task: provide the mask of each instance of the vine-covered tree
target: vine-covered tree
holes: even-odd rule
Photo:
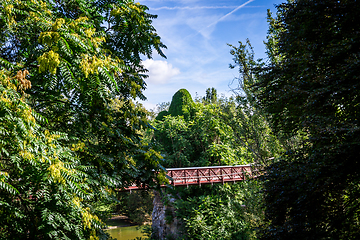
[[[189,117],[190,115],[190,111],[193,104],[193,101],[189,92],[185,89],[180,89],[175,93],[169,106],[169,107],[168,111],[164,110],[160,112],[156,118],[156,120],[163,120],[164,117],[168,115],[175,116],[180,116]]]
[[[151,57],[153,49],[163,56],[161,48],[165,48],[151,23],[155,16],[146,12],[149,8],[129,0],[91,1],[77,0],[73,1],[5,0],[0,2],[0,69],[1,73],[0,130],[0,239],[73,239],[106,238],[101,229],[102,223],[94,214],[92,203],[105,198],[111,199],[112,189],[124,187],[135,182],[153,184],[154,173],[153,169],[158,169],[160,155],[149,146],[141,141],[140,130],[147,126],[145,112],[140,106],[133,103],[135,98],[145,99],[142,91],[146,85],[144,80],[146,71],[141,64],[141,56]]]

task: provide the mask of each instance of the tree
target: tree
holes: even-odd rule
[[[165,111],[167,112],[169,110],[170,102],[163,102],[158,104],[157,104],[155,108],[149,110],[148,116],[150,120],[154,120],[159,114],[161,112]]]
[[[55,132],[50,133],[47,129],[42,128],[37,122],[42,120],[26,102],[25,98],[15,90],[30,88],[30,81],[25,78],[26,72],[19,71],[17,78],[9,78],[9,72],[1,71],[0,76],[1,80],[0,89],[1,93],[0,106],[0,134],[1,138],[0,181],[0,215],[0,239],[34,239],[41,235],[47,238],[66,239],[72,238],[85,239],[96,236],[102,223],[91,211],[88,204],[82,202],[93,199],[94,195],[89,187],[88,175],[85,166],[81,165],[79,159],[69,147],[63,145],[62,141],[68,141],[68,137],[65,133]],[[84,146],[78,146],[79,150]]]
[[[246,149],[240,146],[236,149],[237,144],[235,141],[234,133],[231,128],[225,120],[228,114],[223,110],[226,103],[225,99],[215,103],[208,103],[207,101],[195,103],[192,101],[191,96],[185,89],[180,89],[173,97],[169,110],[163,120],[152,123],[157,130],[155,133],[155,141],[160,144],[159,150],[164,156],[165,160],[163,165],[167,167],[180,167],[201,166],[224,165],[230,165],[239,164],[251,161]],[[187,95],[182,93],[186,91]]]
[[[217,101],[217,92],[215,88],[209,88],[206,90],[206,94],[203,98],[204,103],[205,102],[214,103]]]
[[[229,65],[231,69],[238,67],[239,71],[239,76],[233,80],[237,82],[238,88],[232,89],[235,95],[235,104],[226,104],[226,112],[229,114],[226,120],[228,124],[233,130],[237,143],[247,149],[251,154],[253,158],[253,162],[259,164],[258,168],[264,167],[272,162],[268,159],[273,159],[281,155],[285,150],[290,149],[293,144],[293,141],[284,141],[280,134],[276,134],[271,128],[268,120],[267,119],[267,113],[259,106],[256,92],[252,88],[259,80],[258,73],[254,70],[261,68],[262,64],[261,60],[255,61],[254,56],[254,51],[249,40],[248,39],[244,45],[241,41],[238,47],[228,44],[231,48],[230,53],[233,57],[234,63]]]
[[[0,132],[1,136],[0,149],[0,208],[1,218],[0,237],[7,239],[73,239],[106,238],[101,229],[101,221],[94,215],[93,202],[105,199],[112,200],[112,190],[134,183],[155,184],[153,180],[156,176],[152,170],[158,168],[160,155],[141,140],[141,130],[148,126],[144,109],[132,102],[137,97],[144,99],[142,91],[145,87],[146,70],[141,64],[141,56],[151,57],[153,48],[164,57],[161,48],[165,48],[151,23],[155,16],[146,12],[148,7],[130,1],[85,1],[81,0],[69,1],[9,1],[5,0],[0,2],[0,57],[1,85]]]
[[[234,99],[218,98],[214,95],[208,98],[199,98],[203,100],[195,102],[189,101],[177,101],[176,96],[181,95],[176,92],[170,105],[180,109],[185,109],[182,115],[173,114],[170,110],[161,120],[157,120],[152,123],[156,129],[154,133],[154,140],[164,158],[163,167],[192,167],[222,165],[236,165],[254,163],[253,154],[247,146],[237,139],[235,130],[230,124],[239,123],[231,118],[237,117],[237,111],[243,111],[237,108],[237,103]],[[184,229],[181,230],[184,236],[190,239],[255,239],[255,228],[261,223],[262,211],[259,204],[263,198],[259,194],[260,184],[255,181],[227,184],[220,186],[190,186],[186,188],[166,189],[165,196],[169,195],[175,198],[176,215],[183,223]],[[215,94],[216,90],[212,88],[205,92]],[[247,140],[252,144],[253,140]]]
[[[162,120],[165,116],[169,115],[176,116],[183,116],[188,117],[190,113],[189,112],[190,109],[193,103],[193,101],[189,92],[185,89],[179,89],[174,95],[170,104],[168,111],[164,110],[165,111],[160,112],[156,118],[156,120]]]
[[[151,222],[151,215],[153,210],[154,204],[153,206],[154,194],[152,189],[150,190],[146,190],[127,192],[121,192],[117,194],[117,197],[121,203],[117,206],[118,210],[121,214],[126,216],[133,222],[142,225]]]
[[[256,229],[262,221],[263,217],[262,209],[260,207],[263,199],[259,191],[261,187],[259,182],[255,181],[244,181],[234,184],[229,184],[197,187],[193,186],[182,190],[182,191],[177,190],[178,199],[175,203],[176,209],[176,216],[183,221],[183,233],[189,239],[212,239],[245,240],[256,239]]]
[[[304,136],[299,145],[293,151],[289,151],[268,167],[264,180],[265,185],[266,217],[269,225],[263,229],[262,239],[359,239],[359,191],[356,187],[359,183],[359,95],[359,65],[360,41],[358,33],[359,25],[357,18],[359,11],[359,3],[355,1],[318,1],[298,0],[279,5],[276,19],[269,18],[270,26],[267,45],[270,63],[253,71],[259,78],[253,89],[259,104],[267,113],[274,130],[290,137],[300,133]]]

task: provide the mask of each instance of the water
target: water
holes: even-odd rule
[[[120,227],[112,229],[106,230],[110,235],[111,237],[116,238],[119,240],[127,240],[134,239],[137,237],[144,237],[144,235],[145,234],[141,233],[142,227],[141,227],[138,229],[137,230],[138,226],[130,226],[126,227]]]

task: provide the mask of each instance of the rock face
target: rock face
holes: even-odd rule
[[[169,200],[166,205],[163,204],[162,197],[158,191],[154,191],[154,195],[155,195],[153,203],[154,205],[152,216],[152,221],[153,237],[157,239],[180,239],[180,232],[179,230],[181,225],[179,221],[175,216],[175,209],[171,204],[176,200],[170,196],[166,196]]]

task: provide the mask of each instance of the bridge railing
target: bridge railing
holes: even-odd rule
[[[258,176],[258,172],[254,166],[250,164],[246,165],[226,166],[195,167],[183,168],[167,168],[167,175],[169,179],[169,183],[174,186],[185,186],[194,185],[211,184],[218,183],[233,182],[242,181],[250,178],[254,178]],[[142,189],[134,185],[129,187],[124,190],[129,191],[133,190]],[[161,185],[161,187],[167,187],[167,185]]]
[[[167,174],[170,178],[170,184],[174,186],[180,186],[197,185],[219,183],[242,181],[248,178],[252,178],[257,176],[257,171],[252,169],[252,167],[249,163],[249,165],[225,166],[200,167],[190,168],[167,168]]]

